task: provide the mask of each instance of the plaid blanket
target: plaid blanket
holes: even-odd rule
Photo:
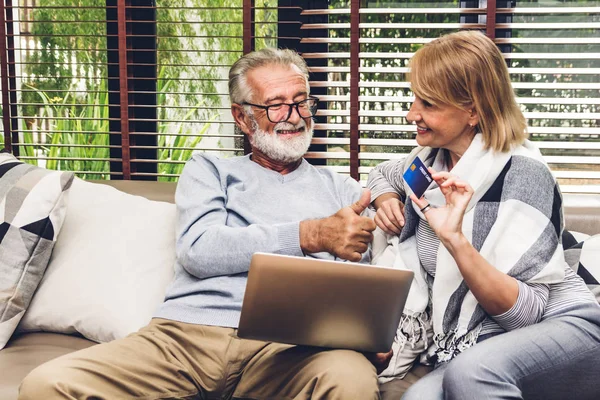
[[[555,180],[537,148],[527,141],[506,154],[484,150],[481,135],[476,135],[470,147],[451,172],[470,183],[475,193],[466,211],[463,222],[463,233],[486,260],[498,269],[523,282],[550,284],[563,281],[565,264],[561,239],[563,224],[561,195]],[[432,325],[433,329],[434,353],[438,362],[447,362],[476,342],[486,314],[466,285],[453,258],[441,243],[438,250],[435,281],[431,282],[419,264],[415,235],[421,211],[408,199],[411,189],[407,188],[405,215],[406,223],[400,235],[395,267],[412,269],[415,275],[405,310],[405,317],[413,320],[415,325]],[[404,165],[408,166],[417,155],[429,166],[439,164],[442,157],[437,149],[417,148],[408,157]],[[446,204],[441,190],[434,186],[425,193],[425,197],[432,206],[439,207]],[[429,327],[414,329],[407,334],[399,330],[398,351],[402,351],[405,343],[414,343],[422,337],[411,337],[411,332],[418,334]],[[424,316],[430,303],[433,311],[430,320]]]

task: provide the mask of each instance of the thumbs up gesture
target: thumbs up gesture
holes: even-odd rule
[[[371,193],[369,189],[365,189],[362,193],[360,199],[356,202],[349,206],[357,215],[359,215],[369,206],[371,199]]]
[[[324,219],[301,221],[300,226],[300,243],[304,253],[313,253],[326,251],[340,258],[352,261],[360,261],[369,244],[373,238],[373,232],[376,226],[374,221],[368,217],[359,215],[369,206],[371,194],[369,190],[365,190],[358,201],[351,205],[343,208],[333,215]]]

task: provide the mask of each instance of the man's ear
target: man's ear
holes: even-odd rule
[[[235,103],[231,105],[231,112],[236,124],[245,134],[250,135],[251,131],[250,119],[247,115],[243,107],[243,106]]]

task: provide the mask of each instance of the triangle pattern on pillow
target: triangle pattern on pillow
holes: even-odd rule
[[[580,242],[570,247],[570,249],[583,249],[583,246],[585,242],[581,241],[583,242]]]
[[[565,260],[568,264],[583,280],[600,303],[600,234],[589,236],[578,242],[574,243],[574,237],[569,232],[568,236],[563,234],[563,242],[571,245],[565,248],[564,252]]]
[[[0,301],[0,350],[5,346],[17,325],[25,313],[42,279],[48,264],[55,241],[55,237],[64,221],[66,204],[62,199],[73,178],[73,172],[48,171],[29,164],[20,163],[13,155],[0,153],[0,255],[0,291],[9,294],[7,301]]]
[[[591,285],[596,285],[600,284],[596,278],[580,263],[579,264],[579,268],[578,266],[577,274],[583,279],[586,284]]]
[[[573,235],[573,234],[566,229],[564,229],[562,235],[562,240],[563,248],[566,249],[572,248],[573,246],[577,245],[578,242]]]
[[[43,238],[52,241],[54,238],[54,230],[52,222],[48,216],[43,219],[33,222],[20,228],[23,230],[30,232]]]
[[[0,225],[0,243],[2,243],[2,241],[4,238],[10,227],[10,224],[6,223],[7,222],[2,222]]]
[[[16,166],[23,164],[20,162],[8,162],[6,163],[0,164],[0,177],[4,176],[7,172]]]

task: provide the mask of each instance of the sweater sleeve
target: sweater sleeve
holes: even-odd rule
[[[507,331],[513,330],[535,324],[540,321],[543,315],[549,295],[549,285],[536,283],[525,283],[518,280],[519,292],[516,302],[512,308],[502,314],[498,315],[492,317],[501,327]]]
[[[398,193],[403,200],[406,197],[402,175],[404,164],[404,159],[399,160],[391,160],[381,163],[370,172],[368,177],[367,186],[371,191],[371,201],[375,200],[379,196],[386,193]]]
[[[210,277],[236,274],[247,272],[253,252],[265,252],[289,255],[302,256],[299,240],[299,221],[276,224],[254,224],[243,227],[233,227],[227,226],[228,213],[225,206],[226,194],[217,168],[210,158],[198,154],[187,163],[178,183],[176,194],[177,216],[177,232],[176,253],[178,262],[190,274],[202,279]]]

